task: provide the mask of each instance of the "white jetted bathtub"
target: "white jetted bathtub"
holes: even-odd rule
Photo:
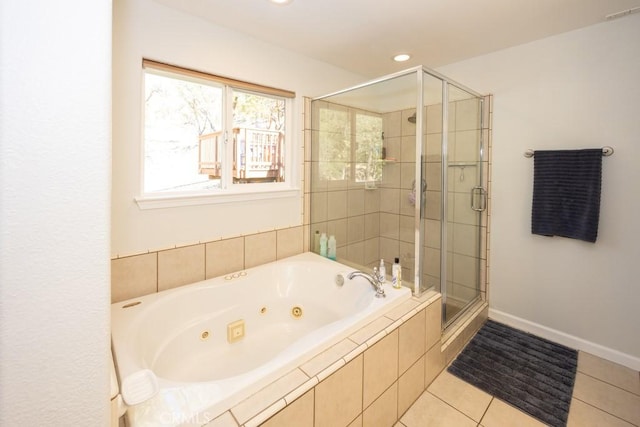
[[[355,269],[312,253],[305,253],[272,263],[170,290],[112,304],[112,342],[122,397],[129,406],[126,416],[130,426],[149,426],[205,423],[309,359],[410,297],[409,288],[395,289],[385,283],[386,298],[374,298],[374,287],[364,278],[347,279],[346,275]],[[344,282],[341,286],[335,278],[342,275]]]

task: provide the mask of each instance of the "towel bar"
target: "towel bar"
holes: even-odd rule
[[[614,149],[610,146],[606,146],[602,148],[602,152],[603,156],[610,156],[614,153]],[[530,149],[529,149],[525,151],[524,156],[528,158],[530,158],[534,156],[534,150]]]

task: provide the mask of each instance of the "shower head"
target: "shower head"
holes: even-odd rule
[[[408,116],[408,121],[411,123],[416,123],[416,113],[414,112],[409,118]]]

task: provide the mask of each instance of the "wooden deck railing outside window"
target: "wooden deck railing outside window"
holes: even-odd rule
[[[233,128],[233,183],[270,182],[280,182],[284,181],[283,149],[284,135],[281,131],[273,131],[243,128]],[[221,132],[214,132],[199,136],[199,173],[209,175],[210,179],[220,179],[222,168],[222,145],[225,141]]]

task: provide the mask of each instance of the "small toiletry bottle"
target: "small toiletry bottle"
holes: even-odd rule
[[[397,258],[396,256],[393,266],[392,264],[392,284],[394,288],[398,289],[402,287],[402,283],[401,285],[402,279],[401,280],[402,271],[398,256]]]
[[[314,236],[314,252],[319,254],[320,252],[320,234],[319,230],[316,230]]]
[[[381,283],[384,283],[386,280],[386,269],[383,258],[382,260],[381,258],[378,272],[380,279]]]
[[[331,235],[328,240],[328,244],[327,253],[328,258],[332,260],[336,260],[336,249],[337,251],[336,244],[336,240],[334,235]]]
[[[327,234],[323,232],[321,235],[320,240],[320,248],[319,252],[321,256],[326,257],[327,255],[327,248],[328,240],[326,235]]]

